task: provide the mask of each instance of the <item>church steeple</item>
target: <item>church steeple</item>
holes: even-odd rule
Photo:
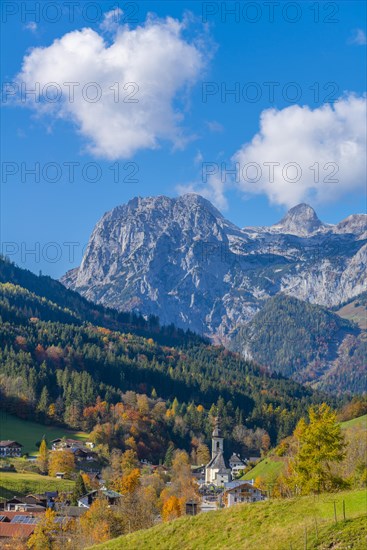
[[[220,420],[218,416],[215,420],[214,428],[212,434],[212,457],[205,469],[205,484],[213,484],[219,487],[231,480],[231,470],[226,467],[223,453],[224,447],[224,438],[223,438],[220,426]]]
[[[214,428],[212,434],[212,458],[213,458],[220,453],[223,453],[223,439],[220,427],[219,418],[218,416],[216,419]]]

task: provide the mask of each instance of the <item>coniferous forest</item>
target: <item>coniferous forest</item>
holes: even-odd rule
[[[139,458],[164,459],[170,443],[187,449],[194,436],[207,439],[212,428],[212,417],[219,413],[222,419],[224,432],[230,443],[229,450],[238,448],[235,434],[244,429],[253,436],[247,452],[260,450],[262,437],[265,433],[273,445],[292,432],[297,422],[311,404],[325,400],[325,396],[263,368],[220,346],[213,346],[197,335],[172,327],[161,327],[157,318],[145,319],[139,315],[119,313],[93,304],[48,277],[37,276],[2,259],[0,273],[1,356],[0,379],[1,402],[4,409],[23,418],[32,418],[47,423],[55,423],[77,429],[96,430],[96,440],[112,447],[126,448],[126,441],[131,435],[119,422],[113,422],[120,404],[141,413],[135,439],[140,441]]]

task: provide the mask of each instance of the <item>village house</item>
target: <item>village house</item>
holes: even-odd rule
[[[83,449],[86,444],[85,444],[81,441],[68,438],[57,438],[51,441],[52,449],[53,450],[70,450]]]
[[[73,452],[75,459],[79,461],[85,460],[89,462],[94,461],[98,459],[98,455],[92,450],[94,446],[92,442],[86,442],[85,444],[82,442],[77,440],[66,438],[57,438],[51,442],[52,448],[53,451],[66,450]]]
[[[40,521],[45,510],[44,508],[41,513],[32,511],[32,513],[19,511],[5,511],[0,513],[0,548],[2,545],[1,540],[13,539],[15,538],[25,543],[33,533],[37,525]],[[64,524],[70,521],[69,518],[61,516],[56,516],[55,522]]]
[[[240,458],[237,454],[233,453],[230,459],[229,460],[229,465],[231,469],[232,477],[234,477],[239,474],[239,473],[245,469],[246,465],[245,461]]]
[[[34,498],[30,497],[14,497],[1,504],[1,511],[26,512],[40,512],[45,511],[46,508],[42,502],[36,502]]]
[[[205,482],[205,467],[201,465],[199,466],[191,466],[191,472],[194,479],[196,479],[197,483],[200,485],[204,484]]]
[[[122,495],[112,490],[102,489],[98,490],[93,490],[79,498],[78,501],[78,506],[81,507],[89,508],[94,501],[99,497],[102,496],[106,498],[109,505],[112,506],[117,504]]]
[[[82,517],[88,510],[88,508],[76,506],[65,503],[57,503],[55,507],[55,510],[61,515],[69,519],[76,519]]]
[[[58,491],[51,491],[40,494],[31,494],[24,496],[14,497],[5,501],[0,504],[0,514],[2,511],[11,512],[19,511],[20,512],[28,512],[32,513],[45,511],[46,508],[53,508],[58,495]]]
[[[79,448],[71,450],[78,461],[85,460],[89,462],[92,461],[98,460],[98,454],[86,447],[82,448]]]
[[[12,457],[21,457],[22,449],[23,445],[13,440],[2,440],[4,441],[0,441],[0,456],[1,458]]]
[[[20,542],[26,542],[28,538],[32,535],[39,520],[39,518],[43,516],[36,512],[28,513],[30,512],[14,511],[0,511],[0,548],[2,545],[1,541],[5,541],[16,538]]]
[[[260,501],[265,500],[265,493],[260,490],[253,485],[253,481],[244,481],[239,480],[237,481],[232,481],[225,484],[223,497],[222,501],[225,506],[229,507],[235,504],[247,502],[256,502]]]
[[[212,435],[212,457],[205,469],[205,484],[212,484],[216,486],[221,486],[230,481],[231,479],[231,470],[226,466],[223,453],[224,447],[224,442],[219,425],[219,420],[217,417],[215,426]]]

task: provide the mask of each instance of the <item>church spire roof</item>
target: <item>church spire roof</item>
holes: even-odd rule
[[[215,424],[212,434],[212,437],[217,437],[221,438],[222,436],[222,435],[219,422],[219,417],[216,417]]]

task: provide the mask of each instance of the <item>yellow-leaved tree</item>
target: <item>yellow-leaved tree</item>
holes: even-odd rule
[[[168,497],[163,504],[162,509],[162,518],[164,522],[170,521],[182,515],[182,503],[180,499],[174,495]]]
[[[97,498],[91,505],[89,509],[80,519],[80,525],[84,542],[99,543],[104,542],[120,534],[119,527],[119,523],[113,511],[109,508],[107,500],[104,498]]]
[[[48,508],[32,534],[27,543],[27,548],[34,550],[52,550],[56,547],[55,545],[58,535],[61,533],[62,527],[60,523],[56,523],[56,512]]]
[[[40,445],[39,450],[39,454],[37,458],[37,465],[39,469],[42,474],[47,474],[48,470],[48,463],[49,453],[48,451],[46,442],[44,438],[43,438]]]
[[[64,473],[66,477],[69,477],[71,473],[75,471],[75,459],[74,455],[71,451],[65,450],[57,450],[51,452],[49,456],[49,475],[54,477],[58,473]]]
[[[335,466],[344,459],[346,446],[340,425],[337,420],[336,413],[326,403],[315,406],[311,406],[308,412],[308,420],[301,419],[294,432],[298,447],[294,460],[290,465],[290,471],[289,482],[296,493],[304,494],[331,491],[343,487],[344,483],[340,475],[335,474]]]
[[[140,485],[140,478],[141,476],[139,468],[135,468],[128,473],[128,474],[124,475],[119,479],[114,482],[114,489],[123,495],[130,494],[134,493]]]
[[[124,475],[128,474],[129,473],[134,469],[138,467],[139,463],[138,458],[136,452],[132,449],[128,449],[121,455],[121,459],[120,464]]]

